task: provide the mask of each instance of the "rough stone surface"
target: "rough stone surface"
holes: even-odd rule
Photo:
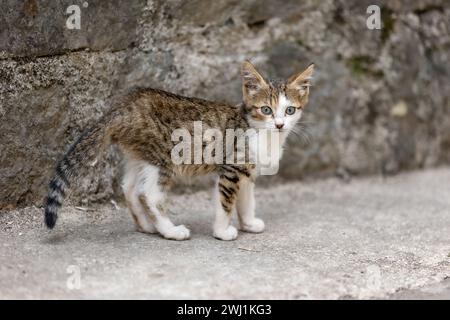
[[[445,279],[443,282],[427,286],[412,290],[401,290],[397,293],[388,297],[391,299],[397,299],[404,300],[408,299],[419,300],[450,300],[450,279]]]
[[[88,1],[88,8],[83,8],[83,1],[76,2],[81,8],[81,30],[65,29],[66,7],[74,1],[51,2],[7,0],[0,4],[0,208],[41,203],[45,190],[45,183],[56,160],[88,121],[95,120],[107,109],[109,98],[134,86],[152,86],[183,94],[236,102],[240,100],[239,62],[249,57],[267,74],[277,77],[285,77],[314,61],[318,67],[311,98],[302,126],[308,132],[304,138],[293,137],[281,167],[280,177],[295,178],[337,175],[345,177],[362,174],[391,174],[415,168],[426,168],[450,162],[450,81],[450,3],[444,0],[396,1],[380,1],[383,24],[382,30],[370,30],[366,27],[367,7],[373,1],[217,0],[213,5],[207,0],[172,1]],[[117,190],[118,154],[111,151],[104,161],[81,184],[71,198],[76,201],[101,199],[108,198]]]
[[[115,210],[113,205],[80,209],[64,207],[57,228],[49,232],[44,229],[41,210],[33,207],[0,212],[0,298],[135,298],[216,299],[221,298],[272,299],[435,298],[448,298],[450,269],[450,167],[392,177],[355,179],[349,184],[335,178],[306,184],[297,182],[284,184],[265,189],[257,188],[258,215],[265,220],[267,228],[263,234],[241,233],[236,241],[226,242],[213,239],[211,228],[214,207],[209,193],[205,192],[175,196],[169,206],[175,223],[188,225],[192,232],[192,239],[182,242],[165,240],[157,235],[147,235],[134,231],[131,216],[123,209]],[[80,269],[80,290],[70,290],[66,283],[73,284],[73,271]]]
[[[145,1],[116,1],[112,0],[100,1],[88,1],[72,0],[52,1],[24,0],[26,1],[6,0],[1,3],[2,13],[0,36],[0,52],[5,51],[5,56],[15,57],[22,56],[51,56],[85,48],[96,51],[127,49],[137,38],[137,28],[141,11],[145,5]],[[80,30],[66,28],[66,20],[73,21],[70,17],[74,11],[69,8],[73,5],[77,5],[80,11]]]

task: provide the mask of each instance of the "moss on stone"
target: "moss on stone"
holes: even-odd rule
[[[346,64],[352,73],[357,76],[364,77],[369,76],[377,78],[383,78],[383,72],[378,70],[374,70],[372,66],[375,62],[373,58],[369,56],[363,55],[357,55],[359,56],[354,56],[346,60]]]

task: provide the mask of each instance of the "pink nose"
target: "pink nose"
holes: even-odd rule
[[[276,128],[280,129],[283,128],[284,124],[276,124]]]

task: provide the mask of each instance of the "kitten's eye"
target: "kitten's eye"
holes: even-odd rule
[[[292,106],[288,106],[286,109],[286,114],[288,115],[292,115],[296,112],[296,108]]]
[[[262,106],[261,108],[261,112],[265,115],[271,115],[272,113],[272,109],[268,106]]]

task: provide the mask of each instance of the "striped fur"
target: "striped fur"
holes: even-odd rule
[[[48,194],[45,203],[45,223],[50,229],[55,226],[59,210],[70,186],[75,185],[79,178],[85,174],[89,165],[99,157],[106,146],[111,143],[118,145],[126,156],[126,162],[123,188],[129,210],[138,229],[143,232],[152,233],[156,231],[168,239],[181,240],[189,238],[190,232],[186,227],[173,225],[164,208],[165,195],[170,188],[175,176],[196,176],[211,173],[218,175],[217,193],[218,197],[214,235],[221,240],[234,240],[237,235],[236,229],[229,224],[234,207],[238,206],[243,231],[260,232],[264,229],[264,222],[254,217],[253,183],[256,177],[256,169],[254,164],[174,164],[171,158],[171,151],[176,144],[171,135],[176,129],[183,128],[193,134],[195,121],[202,121],[203,130],[210,128],[219,129],[225,139],[227,129],[240,129],[244,132],[248,129],[268,128],[276,131],[275,122],[285,118],[288,125],[294,124],[300,117],[300,112],[291,118],[284,114],[284,109],[291,105],[297,109],[303,108],[307,101],[312,67],[293,77],[287,82],[266,82],[249,61],[242,65],[243,90],[243,104],[236,106],[183,96],[155,89],[136,89],[115,101],[110,111],[101,119],[86,129],[58,163],[49,184]],[[269,106],[278,113],[270,117],[261,113],[261,106]],[[253,200],[242,201],[242,193]]]
[[[62,204],[66,195],[66,190],[70,187],[71,181],[77,181],[78,177],[85,172],[91,162],[95,160],[98,154],[98,149],[102,146],[105,135],[105,118],[98,126],[87,128],[71,146],[67,152],[57,164],[52,178],[49,184],[47,196],[45,200],[45,222],[48,228],[54,228],[58,215],[58,211]]]

